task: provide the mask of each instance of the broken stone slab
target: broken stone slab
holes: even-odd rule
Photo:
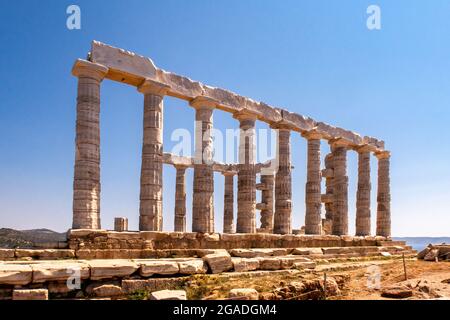
[[[250,258],[260,257],[273,256],[283,256],[288,254],[288,249],[282,248],[258,248],[254,249],[232,249],[230,252],[231,255],[235,257]]]
[[[281,269],[289,269],[295,266],[294,265],[294,264],[299,263],[303,263],[308,262],[308,263],[312,262],[311,259],[305,257],[287,256],[285,257],[280,257],[279,259],[280,261],[280,265]],[[315,262],[312,263],[315,265]]]
[[[14,291],[13,289],[13,294],[12,299],[15,300],[48,300],[48,290],[46,289],[15,289]]]
[[[321,248],[295,248],[292,252],[293,255],[323,255],[323,252]]]
[[[228,253],[222,252],[221,253],[217,253],[205,255],[203,259],[208,265],[212,272],[213,273],[221,273],[232,269],[233,268],[233,264],[231,258],[231,257]]]
[[[0,285],[24,285],[29,284],[32,280],[32,269],[29,265],[13,264],[0,264]]]
[[[168,290],[179,288],[182,286],[184,286],[189,279],[189,277],[172,277],[170,278],[160,278],[138,279],[130,279],[122,280],[122,289],[125,294],[131,294],[135,292],[144,290],[150,292],[161,290],[170,289]]]
[[[41,283],[49,281],[63,281],[69,278],[78,277],[82,280],[90,278],[90,270],[89,265],[79,262],[48,262],[43,263],[36,263],[30,265],[33,271],[33,283]]]
[[[139,266],[137,263],[127,260],[122,260],[117,259],[113,260],[93,260],[86,262],[89,264],[91,271],[91,280],[96,280],[112,278],[117,277],[124,277],[129,276],[138,270]]]
[[[47,288],[50,294],[66,294],[70,292],[79,289],[75,286],[68,286],[66,281],[60,282],[53,282],[53,281],[48,283]]]
[[[155,275],[155,274],[160,275],[173,275],[179,273],[179,266],[178,262],[174,261],[156,260],[135,260],[140,266],[139,272],[141,276],[145,277],[149,277]]]
[[[239,258],[233,257],[232,259],[233,267],[235,272],[242,272],[253,271],[259,269],[259,265],[260,263],[258,259],[254,258]]]
[[[160,291],[156,291],[151,293],[149,297],[150,300],[187,300],[186,293],[186,291],[182,290],[162,290]]]
[[[236,288],[229,291],[229,298],[240,298],[244,300],[258,300],[259,298],[259,294],[255,289],[251,288]]]
[[[92,288],[92,295],[96,297],[115,297],[123,295],[123,292],[121,287],[117,285],[109,284],[102,284],[104,285],[99,285]]]
[[[260,270],[277,270],[281,269],[281,262],[280,258],[270,257],[261,257],[257,258],[259,261],[259,266]]]
[[[13,249],[0,249],[0,260],[13,260],[15,257],[15,250]]]
[[[194,259],[190,260],[182,261],[178,262],[179,268],[179,273],[182,274],[190,275],[195,274],[203,274],[207,272],[207,267],[202,259]]]
[[[294,262],[292,266],[293,268],[298,270],[309,269],[315,269],[316,267],[316,262],[312,261],[308,262]]]
[[[439,255],[439,249],[435,248],[433,248],[424,256],[423,260],[426,261],[436,261],[438,259]]]
[[[383,289],[381,295],[382,297],[391,298],[402,299],[410,297],[414,294],[413,293],[412,289],[405,286],[394,286]]]

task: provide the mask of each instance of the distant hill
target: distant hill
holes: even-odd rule
[[[44,243],[61,242],[66,241],[66,233],[59,233],[48,229],[44,229],[22,230],[21,231],[7,228],[0,228],[0,248],[31,248],[40,243]]]

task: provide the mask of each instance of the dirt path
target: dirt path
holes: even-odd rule
[[[427,262],[420,260],[410,260],[406,262],[408,280],[405,281],[403,265],[402,261],[397,261],[390,263],[377,264],[380,275],[380,283],[381,289],[395,285],[408,285],[414,289],[414,295],[411,299],[426,299],[441,296],[450,299],[450,262]],[[345,273],[350,275],[350,280],[345,289],[340,299],[361,300],[359,299],[370,300],[386,299],[381,296],[381,290],[368,288],[368,278],[372,270],[366,268],[362,268],[357,270],[347,271]],[[445,283],[444,280],[449,280],[449,283]],[[430,295],[427,291],[432,291]]]

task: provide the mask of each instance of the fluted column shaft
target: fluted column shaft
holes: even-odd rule
[[[282,128],[278,130],[278,168],[275,179],[275,203],[274,226],[274,233],[279,234],[288,234],[292,233],[291,219],[292,205],[291,200],[292,196],[291,185],[291,168],[290,145],[290,130]]]
[[[213,126],[213,111],[216,104],[212,101],[203,97],[198,97],[189,103],[196,109],[195,120],[196,120],[195,133],[195,147],[194,170],[193,191],[192,232],[214,233],[214,205],[213,201],[214,185],[214,174],[212,164],[212,153],[213,149],[211,133]]]
[[[305,191],[305,203],[306,207],[305,222],[305,234],[312,234],[317,235],[321,234],[321,183],[320,137],[317,133],[311,132],[302,135],[308,139],[307,164],[307,179]]]
[[[100,84],[109,69],[101,65],[82,60],[78,60],[75,64],[72,71],[73,75],[78,77],[77,111],[76,128],[76,137],[75,141],[76,147],[74,172],[73,195],[73,218],[72,229],[101,229],[100,216],[100,126],[99,120],[100,114]]]
[[[140,185],[140,205],[139,230],[144,231],[161,231],[163,222],[162,202],[163,200],[163,179],[162,175],[163,165],[163,98],[168,88],[166,85],[150,80],[146,80],[138,89],[144,96],[143,140]]]
[[[366,236],[370,235],[371,223],[370,200],[371,189],[370,170],[370,151],[364,147],[357,150],[358,152],[358,184],[356,204],[357,209],[356,212],[356,236]]]
[[[256,233],[256,179],[255,156],[255,117],[251,115],[243,115],[239,114],[234,117],[240,121],[239,163],[238,168],[238,188],[237,201],[238,203],[236,233]]]
[[[332,146],[334,169],[333,198],[334,198],[333,205],[333,211],[332,234],[335,235],[348,235],[348,187],[347,164],[347,147],[340,144],[337,140]]]
[[[261,201],[265,206],[260,212],[260,220],[262,229],[267,230],[271,232],[273,231],[274,209],[274,175],[265,175],[261,174],[260,180],[262,185],[263,183],[263,188],[261,194]]]
[[[333,173],[331,176],[327,176],[326,179],[325,183],[326,191],[325,189],[326,195],[333,195],[334,171],[333,166],[333,155],[334,154],[330,153],[325,156],[325,169],[327,170],[331,170]],[[326,203],[325,204],[325,219],[329,221],[332,221],[333,211],[333,202],[328,202]]]
[[[234,178],[235,172],[224,172],[223,174],[225,179],[224,194],[224,204],[223,227],[223,233],[234,233]]]
[[[378,159],[378,180],[377,203],[377,226],[376,235],[380,236],[389,237],[391,236],[391,211],[390,204],[391,200],[390,187],[390,153],[387,151],[383,151],[375,154]]]
[[[186,166],[176,166],[176,183],[175,198],[174,221],[174,231],[179,232],[186,232],[186,197],[185,178]]]

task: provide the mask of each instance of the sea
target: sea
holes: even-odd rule
[[[392,237],[393,240],[406,241],[407,245],[413,246],[412,247],[412,248],[418,251],[420,251],[427,247],[430,244],[450,244],[450,237]]]

